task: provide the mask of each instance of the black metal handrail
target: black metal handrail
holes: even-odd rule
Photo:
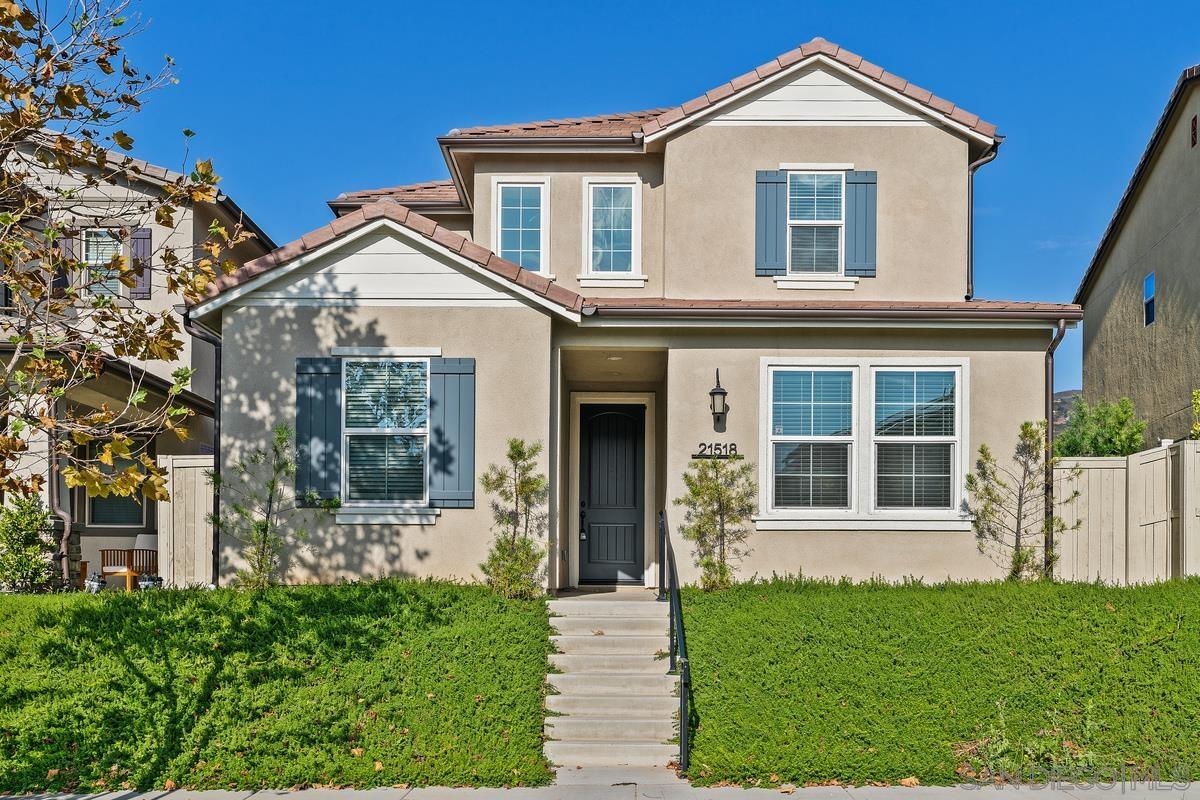
[[[659,515],[659,600],[669,602],[669,624],[670,670],[679,674],[679,747],[679,770],[687,770],[689,765],[691,714],[691,676],[682,614],[677,567],[670,538],[666,514],[663,510]]]

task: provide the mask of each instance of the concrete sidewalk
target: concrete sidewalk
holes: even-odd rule
[[[20,800],[493,800],[664,800],[762,800],[766,798],[789,798],[793,800],[985,800],[994,796],[998,800],[1183,800],[1200,800],[1200,783],[1187,785],[1136,783],[1094,786],[1053,786],[861,787],[823,787],[799,788],[790,793],[771,789],[700,788],[678,781],[670,784],[633,782],[578,784],[531,788],[503,789],[432,788],[349,790],[315,789],[296,791],[190,791],[186,790],[149,792],[122,791],[99,794],[46,794],[21,796]]]

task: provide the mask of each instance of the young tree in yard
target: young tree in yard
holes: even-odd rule
[[[750,552],[744,545],[751,531],[745,524],[754,513],[757,487],[753,477],[755,465],[738,458],[726,459],[694,459],[682,476],[688,493],[673,502],[685,508],[685,516],[680,531],[684,538],[695,543],[695,559],[702,571],[701,586],[706,591],[728,588],[733,582],[733,565]]]
[[[1078,521],[1069,527],[1058,515],[1046,513],[1046,423],[1041,421],[1022,423],[1010,467],[1001,465],[986,444],[981,445],[974,473],[967,475],[968,509],[973,516],[973,525],[979,550],[999,565],[1007,568],[1010,581],[1033,577],[1052,578],[1056,555],[1053,545],[1047,551],[1047,543],[1056,542],[1063,533],[1079,528]],[[1077,491],[1058,501],[1068,503],[1079,495]],[[1052,470],[1058,459],[1052,459],[1049,466]]]
[[[171,310],[152,312],[116,296],[115,283],[132,288],[148,265],[122,255],[133,225],[153,223],[172,229],[185,206],[216,200],[218,179],[208,162],[198,161],[188,176],[157,182],[157,190],[130,192],[129,186],[144,187],[144,164],[124,155],[134,144],[122,126],[152,92],[173,82],[170,58],[157,72],[140,72],[125,56],[127,40],[141,30],[127,0],[72,0],[0,3],[0,279],[6,300],[0,318],[0,386],[3,392],[3,427],[0,431],[0,490],[13,497],[39,494],[52,461],[71,487],[83,487],[89,495],[113,494],[166,500],[165,476],[145,449],[155,436],[167,430],[183,435],[182,423],[190,413],[175,400],[191,378],[191,369],[178,369],[165,401],[153,401],[135,380],[122,403],[86,409],[70,402],[71,391],[126,362],[174,362],[182,348],[180,325]],[[198,251],[189,237],[174,247],[161,246],[153,256],[155,285],[188,299],[198,299],[212,280],[236,266],[225,256],[249,235],[239,227],[231,230],[214,225]],[[77,242],[83,230],[107,231],[109,262],[86,263]],[[58,544],[63,579],[68,578],[66,531]],[[113,469],[114,459],[133,462],[124,469]]]
[[[307,531],[292,527],[293,520],[313,507],[327,511],[334,511],[341,505],[339,500],[319,500],[315,492],[298,499],[290,488],[294,485],[297,469],[294,453],[294,435],[290,426],[280,425],[274,428],[270,450],[256,449],[232,468],[230,479],[211,471],[208,476],[216,491],[222,493],[225,511],[218,517],[209,516],[216,530],[242,543],[242,556],[246,566],[236,574],[239,585],[249,589],[264,589],[279,581],[283,550],[290,539],[301,543],[307,539]]]
[[[1100,401],[1092,407],[1078,398],[1070,413],[1066,427],[1055,436],[1054,445],[1055,457],[1113,456],[1126,456],[1144,449],[1147,422],[1137,417],[1132,403],[1127,397],[1115,402]]]
[[[490,503],[496,525],[496,536],[487,558],[481,567],[489,585],[501,595],[512,598],[527,598],[541,595],[542,549],[538,541],[546,522],[544,504],[548,496],[549,485],[545,475],[537,471],[537,460],[544,448],[540,442],[530,443],[518,438],[510,438],[507,443],[506,464],[491,464],[481,478],[482,489],[496,496]]]

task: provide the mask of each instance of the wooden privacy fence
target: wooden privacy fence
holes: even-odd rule
[[[213,489],[206,475],[214,466],[213,455],[193,455],[188,456],[159,456],[156,463],[167,470],[170,503],[157,503],[159,570],[166,586],[183,587],[209,584],[213,582],[212,568],[213,528],[208,519],[213,507]]]
[[[1200,575],[1200,441],[1184,441],[1122,457],[1063,459],[1055,470],[1056,513],[1071,527],[1078,520],[1079,528],[1061,535],[1056,573],[1061,579],[1126,584],[1144,583],[1191,575]],[[1078,490],[1078,498],[1069,499]]]

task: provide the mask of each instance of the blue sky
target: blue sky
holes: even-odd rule
[[[180,83],[157,94],[128,126],[139,157],[173,168],[183,163],[182,128],[196,129],[191,155],[213,158],[224,187],[279,243],[286,242],[330,219],[325,201],[342,191],[447,177],[434,138],[453,127],[639,109],[680,103],[819,34],[995,123],[1007,138],[998,158],[977,177],[977,296],[1068,302],[1182,68],[1200,61],[1200,17],[1175,4],[1011,2],[1002,4],[805,2],[561,3],[270,2],[196,3],[146,0],[141,11],[148,28],[130,47],[138,65],[148,69],[168,53],[177,60]],[[1080,334],[1075,330],[1059,352],[1057,389],[1081,385]]]

